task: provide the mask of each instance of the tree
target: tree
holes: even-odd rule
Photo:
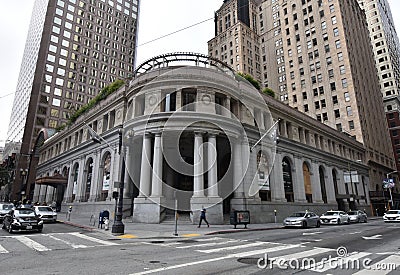
[[[244,78],[248,81],[258,90],[260,90],[260,85],[258,81],[254,79],[251,75],[242,73],[240,72],[238,72],[238,75]]]
[[[263,89],[262,92],[274,98],[275,98],[275,92],[271,89],[267,87]]]

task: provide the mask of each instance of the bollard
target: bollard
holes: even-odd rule
[[[71,214],[72,210],[72,206],[69,206],[68,212],[67,215],[67,220],[70,221]]]
[[[277,219],[276,214],[277,216],[277,211],[275,208],[274,213],[274,222],[277,223]]]

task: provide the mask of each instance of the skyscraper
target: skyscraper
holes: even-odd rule
[[[258,2],[249,0],[247,6],[249,15],[256,11],[255,17],[256,22],[248,27],[258,35],[251,35],[252,31],[238,32],[241,28],[234,13],[240,1],[226,1],[216,14],[216,37],[209,41],[209,54],[223,60],[232,65],[239,65],[236,70],[251,74],[247,67],[259,63],[261,70],[261,83],[275,91],[280,100],[318,120],[355,138],[364,145],[367,152],[366,162],[371,166],[370,177],[371,183],[381,182],[387,172],[394,168],[394,163],[388,130],[384,114],[382,98],[365,14],[356,0],[330,0],[326,1],[296,0],[287,1],[275,0]],[[228,19],[233,23],[229,27]],[[257,80],[257,75],[253,74]]]
[[[33,11],[16,90],[8,132],[8,140],[21,142],[21,149],[18,160],[17,172],[21,170],[21,176],[16,177],[13,190],[14,199],[21,198],[25,191],[28,198],[31,191],[30,185],[35,176],[28,166],[34,166],[34,158],[32,151],[38,132],[43,128],[56,128],[66,123],[71,115],[82,106],[86,104],[99,93],[101,89],[117,79],[124,79],[133,71],[136,53],[135,49],[137,41],[137,21],[139,5],[139,0],[36,0]],[[28,174],[22,172],[28,170]]]

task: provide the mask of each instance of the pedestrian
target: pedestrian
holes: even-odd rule
[[[201,211],[200,216],[200,221],[198,227],[199,229],[200,227],[203,219],[206,223],[208,228],[209,226],[209,224],[206,218],[206,210],[204,207]]]

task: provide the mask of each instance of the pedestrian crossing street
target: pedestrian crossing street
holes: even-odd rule
[[[14,253],[30,251],[35,251],[42,252],[55,250],[72,249],[79,249],[106,246],[115,246],[120,244],[110,241],[104,240],[77,232],[70,232],[66,233],[37,234],[23,235],[18,235],[0,236],[0,258],[1,254]]]
[[[340,257],[336,249],[312,246],[309,242],[294,244],[287,244],[274,242],[254,241],[241,240],[219,237],[208,237],[206,238],[196,239],[196,241],[180,241],[165,243],[146,243],[153,245],[173,248],[180,250],[184,250],[188,249],[206,255],[214,257],[209,260],[211,262],[221,260],[246,258],[253,257],[255,267],[262,268],[293,270],[309,272],[311,274],[339,274],[370,275],[399,274],[400,266],[400,252],[375,253],[367,252],[350,252],[344,257]],[[257,263],[264,264],[264,258],[268,258],[268,266],[257,266]],[[200,260],[199,265],[208,261],[206,260]],[[192,265],[197,263],[189,263]]]

